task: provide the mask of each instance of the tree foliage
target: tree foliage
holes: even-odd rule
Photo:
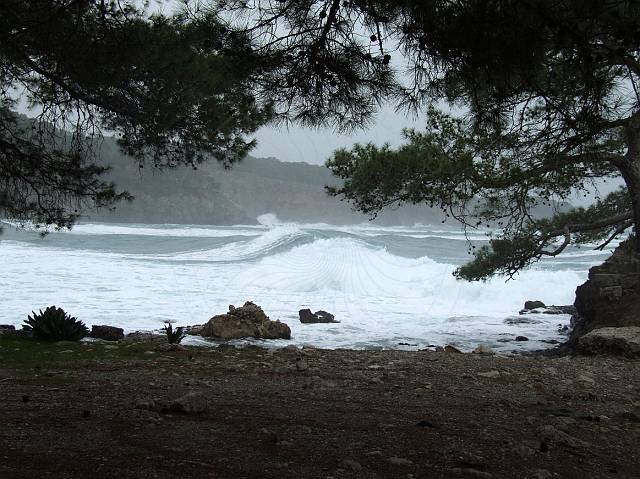
[[[260,61],[252,54],[248,37],[229,29],[213,13],[194,17],[183,11],[168,15],[148,13],[133,1],[7,0],[0,3],[0,208],[6,216],[48,225],[70,226],[84,205],[109,206],[128,196],[100,178],[105,169],[96,165],[102,132],[117,135],[124,152],[136,158],[142,168],[146,163],[161,168],[184,164],[196,165],[210,156],[229,165],[246,154],[254,144],[247,136],[272,117],[271,105],[256,98],[253,85],[261,70]],[[35,122],[21,121],[11,111],[19,101],[27,101],[39,114]]]
[[[640,2],[636,0],[303,0],[188,0],[172,14],[148,14],[132,1],[8,1],[0,3],[0,79],[4,121],[0,128],[0,207],[16,216],[66,226],[76,217],[69,207],[72,200],[108,205],[123,197],[98,179],[101,170],[90,161],[96,150],[93,132],[115,131],[125,151],[141,161],[164,167],[183,162],[194,164],[210,154],[230,164],[252,146],[246,135],[271,119],[348,129],[368,124],[382,102],[393,99],[398,107],[426,113],[425,131],[406,131],[406,144],[397,149],[364,145],[336,152],[327,165],[345,184],[330,191],[374,216],[382,208],[405,203],[436,205],[470,229],[489,224],[500,229],[488,248],[479,249],[473,262],[457,271],[459,277],[481,280],[497,272],[511,275],[544,256],[559,254],[571,243],[597,239],[607,242],[640,222]],[[532,213],[540,205],[553,205],[607,177],[624,179],[625,189],[584,210],[559,213],[544,221]],[[43,111],[31,134],[21,129],[10,112],[18,88]],[[66,144],[51,146],[54,130],[72,125]]]
[[[469,279],[482,279],[499,272],[511,275],[542,256],[559,254],[569,244],[590,236],[620,234],[640,220],[640,125],[638,83],[640,76],[640,2],[633,0],[520,0],[335,1],[279,2],[259,1],[221,2],[245,18],[265,50],[315,61],[295,82],[314,81],[331,91],[332,83],[322,83],[320,73],[339,73],[331,68],[349,56],[349,72],[364,71],[373,64],[387,75],[382,85],[363,76],[341,74],[344,82],[367,87],[372,99],[394,98],[398,105],[427,112],[426,132],[406,132],[407,144],[395,150],[385,146],[361,145],[337,152],[327,164],[345,184],[329,191],[352,202],[356,208],[372,214],[393,204],[418,203],[436,205],[471,229],[489,223],[502,229],[489,248],[478,251],[474,264],[458,270],[457,275]],[[592,186],[594,179],[623,177],[627,189],[587,210],[580,210],[548,220],[539,220],[531,212],[541,204],[552,205]],[[316,91],[295,88],[295,84],[284,84],[285,90],[298,95],[293,104],[305,108]],[[363,120],[356,107],[349,111],[357,123]],[[262,30],[249,20],[257,17],[263,20]],[[323,103],[324,113],[335,114],[330,104]],[[608,211],[606,204],[617,204],[616,211]],[[398,71],[403,62],[408,75]],[[449,113],[436,110],[445,105]]]

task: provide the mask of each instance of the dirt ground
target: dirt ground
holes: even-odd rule
[[[27,340],[0,339],[0,478],[465,478],[640,478],[640,375],[637,361],[607,358],[502,357],[429,352],[263,349],[255,347],[162,351],[153,343],[27,345]]]

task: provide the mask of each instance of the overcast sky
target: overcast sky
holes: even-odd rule
[[[371,142],[377,145],[381,145],[387,142],[396,147],[402,143],[402,128],[412,128],[420,129],[424,126],[419,118],[413,118],[402,113],[397,115],[392,108],[388,107],[380,111],[373,126],[363,130],[358,130],[348,135],[336,133],[330,129],[309,129],[297,127],[283,128],[276,128],[270,127],[261,129],[257,134],[258,145],[250,154],[256,157],[273,157],[285,161],[305,162],[313,164],[323,164],[331,155],[334,150],[343,147],[349,148],[356,143],[366,143]]]

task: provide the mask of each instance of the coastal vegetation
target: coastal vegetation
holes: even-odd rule
[[[169,344],[180,344],[186,335],[185,328],[183,327],[177,327],[174,329],[171,322],[165,322],[165,326],[163,327],[163,331]]]
[[[135,159],[137,166],[164,169],[186,164],[195,169],[205,158],[215,158],[228,166],[243,157],[254,145],[249,135],[273,116],[270,103],[257,99],[252,87],[262,70],[250,49],[249,39],[239,32],[230,31],[216,15],[211,14],[193,18],[185,14],[149,14],[135,1],[35,1],[9,0],[0,3],[0,209],[4,216],[47,226],[70,227],[86,205],[108,208],[131,196],[102,177],[109,167],[97,164],[103,132],[116,136],[123,151]],[[33,106],[38,114],[36,121],[24,124],[14,112],[21,102]]]
[[[89,331],[83,322],[78,320],[68,314],[61,308],[51,306],[46,308],[44,312],[41,309],[38,314],[34,312],[25,321],[22,330],[32,335],[35,339],[51,341],[78,341],[88,335]]]

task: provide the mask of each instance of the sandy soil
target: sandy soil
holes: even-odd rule
[[[160,351],[155,344],[67,345],[47,346],[25,357],[19,345],[0,341],[0,478],[14,478],[457,478],[640,478],[640,363],[622,359],[578,358],[504,357],[429,352],[298,350],[237,349]]]

